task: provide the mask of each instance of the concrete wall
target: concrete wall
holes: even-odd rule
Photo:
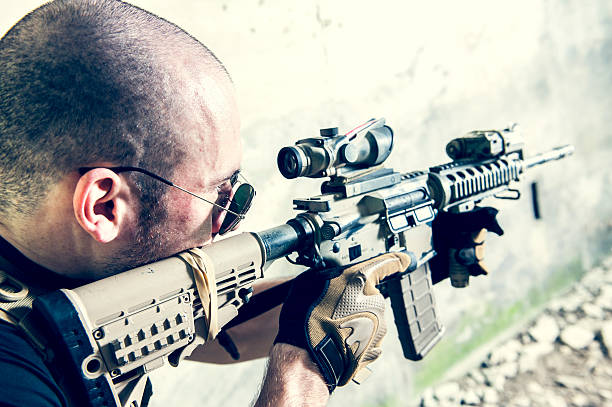
[[[241,109],[245,148],[244,171],[257,189],[257,199],[243,229],[257,231],[291,218],[291,198],[316,194],[317,182],[287,181],[277,174],[274,161],[279,148],[301,138],[318,134],[318,128],[337,126],[343,131],[371,117],[386,117],[398,137],[388,165],[404,170],[420,169],[448,160],[444,153],[445,142],[472,129],[495,128],[519,121],[531,153],[569,142],[577,146],[574,158],[538,171],[529,179],[540,182],[543,221],[533,221],[529,200],[501,204],[500,220],[507,233],[503,238],[490,238],[488,255],[492,276],[474,281],[468,289],[455,290],[442,286],[437,289],[439,307],[450,332],[448,343],[477,343],[483,329],[469,327],[473,321],[484,321],[518,303],[537,304],[526,295],[547,292],[558,286],[549,282],[569,261],[582,266],[595,261],[598,251],[610,249],[612,209],[610,184],[611,134],[609,123],[612,83],[612,3],[605,1],[580,2],[524,1],[505,2],[473,1],[456,2],[378,1],[297,1],[264,0],[252,1],[139,0],[134,3],[178,24],[211,48],[226,65],[234,79]],[[214,367],[191,364],[157,373],[155,406],[174,405],[246,405],[257,390],[265,363],[256,362],[230,367]],[[409,388],[428,366],[428,359],[417,364],[403,361],[394,331],[389,332],[382,359],[373,366],[375,373],[364,385],[337,390],[331,405],[374,405],[382,401],[400,404],[412,395]],[[40,1],[2,1],[1,30],[7,30],[24,12],[39,5]],[[271,275],[289,272],[285,265],[276,265]],[[446,363],[439,354],[436,364]]]

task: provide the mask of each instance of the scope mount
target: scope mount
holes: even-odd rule
[[[377,166],[371,168],[354,170],[345,172],[340,175],[331,176],[329,180],[324,182],[321,187],[322,194],[331,193],[340,193],[343,198],[347,198],[396,184],[401,181],[401,174],[395,171],[391,168],[385,168],[381,166]]]

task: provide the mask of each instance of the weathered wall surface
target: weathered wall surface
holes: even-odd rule
[[[338,390],[330,404],[372,405],[389,398],[402,399],[412,397],[409,386],[428,383],[464,354],[540,303],[539,299],[594,260],[599,249],[610,247],[612,212],[610,178],[612,135],[608,121],[612,105],[612,5],[605,0],[589,2],[517,1],[509,3],[479,1],[451,2],[383,1],[376,3],[363,1],[307,2],[272,0],[245,1],[139,0],[134,3],[178,24],[209,46],[226,65],[234,79],[242,113],[245,148],[244,170],[257,189],[257,199],[243,229],[260,230],[291,218],[291,198],[317,193],[317,182],[286,181],[276,172],[275,161],[278,149],[300,138],[318,134],[318,128],[337,126],[344,131],[370,117],[386,117],[398,138],[388,165],[405,170],[420,169],[447,160],[444,153],[445,142],[472,129],[497,128],[513,122],[520,123],[531,153],[561,144],[574,143],[577,152],[573,158],[537,171],[532,178],[540,182],[543,221],[533,221],[528,199],[501,205],[500,221],[507,232],[503,238],[489,238],[488,259],[493,275],[474,281],[468,289],[437,288],[438,300],[449,335],[446,347],[419,364],[403,361],[394,330],[388,334],[382,359],[374,365],[375,372],[365,384]],[[189,365],[156,373],[157,405],[198,405],[247,404],[259,385],[265,363],[258,362],[229,367]],[[3,2],[0,23],[5,31],[26,11],[39,5],[39,1]],[[275,265],[270,274],[286,272],[284,265]]]

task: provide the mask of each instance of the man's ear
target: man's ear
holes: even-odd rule
[[[126,185],[117,174],[107,168],[95,168],[82,175],[78,181],[73,195],[73,206],[76,218],[81,227],[100,243],[107,243],[116,238],[119,233],[120,227],[126,215],[126,207],[124,203],[119,197],[121,189]]]

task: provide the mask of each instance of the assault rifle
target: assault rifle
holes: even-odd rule
[[[146,387],[147,373],[167,363],[175,366],[197,346],[215,337],[219,330],[246,318],[240,310],[251,298],[253,282],[264,277],[264,269],[274,260],[285,257],[293,263],[318,269],[355,263],[389,251],[406,250],[413,260],[406,271],[380,283],[380,291],[390,299],[404,355],[409,360],[420,360],[440,339],[444,330],[438,319],[428,262],[437,255],[432,245],[432,222],[440,211],[465,212],[487,197],[518,199],[520,194],[513,187],[530,168],[571,155],[574,147],[567,145],[527,158],[523,156],[523,142],[513,128],[472,132],[447,144],[446,151],[453,161],[424,171],[400,172],[382,166],[393,149],[393,130],[382,120],[373,119],[345,134],[338,134],[338,128],[321,130],[320,136],[301,140],[293,146],[283,148],[278,155],[278,168],[286,178],[309,177],[326,179],[321,186],[321,195],[293,201],[298,214],[286,223],[258,233],[242,233],[204,247],[194,256],[199,260],[191,264],[178,255],[71,290],[62,290],[40,297],[35,301],[34,310],[46,326],[49,338],[55,338],[54,353],[61,359],[69,381],[73,382],[73,396],[82,406],[137,405]],[[460,272],[450,274],[451,285],[461,287],[467,285],[469,274]],[[264,312],[256,294],[244,310],[251,315]],[[200,297],[201,288],[194,277],[194,268],[200,270],[209,294]],[[221,330],[218,337],[235,357],[237,352]],[[280,293],[272,305],[285,300]]]

